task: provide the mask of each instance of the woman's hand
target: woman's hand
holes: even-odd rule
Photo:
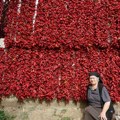
[[[100,120],[107,120],[106,113],[105,112],[101,112],[99,116],[100,118]]]

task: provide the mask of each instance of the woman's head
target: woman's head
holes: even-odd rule
[[[94,85],[100,83],[102,83],[101,77],[100,77],[99,73],[95,72],[90,72],[89,75],[90,84]]]

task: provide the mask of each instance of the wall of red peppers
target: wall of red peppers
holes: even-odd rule
[[[36,6],[35,0],[26,1],[24,0],[15,0],[17,1],[11,0],[9,6],[9,10],[7,13],[8,22],[7,20],[7,26],[5,29],[6,34],[5,39],[5,50],[1,48],[0,51],[0,97],[14,95],[19,99],[23,100],[29,98],[44,100],[44,99],[49,100],[55,99],[59,100],[63,99],[67,101],[72,100],[70,99],[77,101],[86,99],[86,87],[88,84],[88,75],[89,71],[97,71],[100,73],[104,83],[110,93],[111,97],[113,101],[120,101],[120,33],[120,2],[116,0],[93,1],[67,0],[40,0]],[[37,12],[36,16],[34,19],[35,12]]]

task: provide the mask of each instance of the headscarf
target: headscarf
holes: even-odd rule
[[[90,72],[89,74],[89,78],[91,76],[95,76],[99,78],[99,83],[103,83],[101,77],[99,73],[95,72]]]

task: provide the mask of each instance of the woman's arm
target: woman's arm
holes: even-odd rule
[[[103,107],[102,112],[101,111],[99,118],[100,116],[100,120],[107,120],[106,113],[109,108],[110,104],[110,101],[109,101],[105,103]]]
[[[103,108],[100,114],[100,116],[101,120],[107,120],[106,113],[110,106],[110,104],[111,100],[108,92],[106,88],[104,87],[103,86],[102,93],[102,98],[104,102]]]
[[[110,101],[109,101],[105,103],[102,110],[103,113],[106,113],[109,108],[110,104]]]

